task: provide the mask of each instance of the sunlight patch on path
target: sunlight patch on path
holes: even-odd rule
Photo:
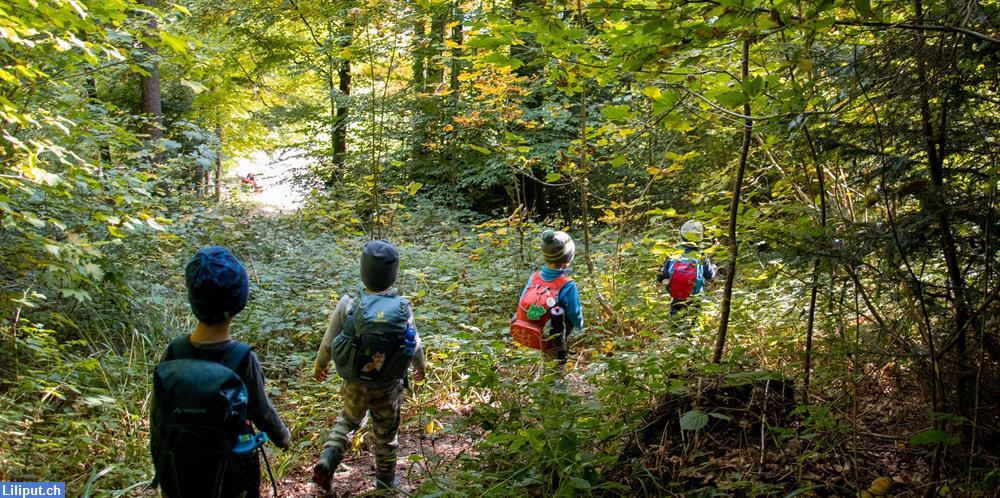
[[[291,212],[300,208],[303,200],[303,193],[294,186],[291,181],[297,172],[305,171],[309,160],[300,156],[301,152],[293,150],[288,152],[270,154],[262,151],[253,153],[248,157],[237,159],[235,167],[229,173],[237,177],[234,184],[240,187],[239,178],[244,177],[249,173],[253,173],[258,185],[264,190],[256,193],[242,193],[241,196],[260,205],[262,212],[273,214]]]

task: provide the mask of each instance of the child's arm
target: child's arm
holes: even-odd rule
[[[416,381],[422,381],[425,376],[426,362],[421,339],[416,326],[411,308],[408,325],[413,328],[415,335],[415,340],[416,344],[413,358],[411,360],[410,364],[413,369],[413,379]]]
[[[565,285],[559,295],[560,301],[565,313],[566,318],[571,326],[567,330],[568,333],[574,329],[582,331],[584,327],[584,321],[578,288],[575,281],[571,281]]]
[[[326,371],[331,360],[331,345],[334,338],[342,331],[348,312],[353,302],[349,295],[344,295],[340,299],[331,315],[330,321],[321,342],[314,365],[314,377],[321,379],[326,376]]]
[[[290,444],[290,432],[280,418],[267,395],[264,386],[264,377],[261,366],[256,354],[252,352],[248,362],[247,371],[245,376],[248,392],[248,415],[256,427],[267,434],[272,443],[281,448],[288,448]]]
[[[707,281],[712,280],[716,277],[717,273],[716,267],[707,256],[702,266],[703,278]]]
[[[657,275],[656,281],[659,283],[664,283],[664,281],[669,279],[669,272],[670,264],[672,261],[669,256],[665,258],[663,263]]]

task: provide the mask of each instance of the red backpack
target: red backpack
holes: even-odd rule
[[[532,276],[527,290],[521,299],[516,310],[515,319],[511,325],[510,332],[513,339],[521,345],[538,350],[546,350],[546,341],[544,341],[544,329],[550,318],[553,308],[557,305],[559,293],[566,284],[572,281],[570,277],[562,275],[551,281],[543,280],[540,272],[536,272]]]
[[[701,268],[697,259],[683,257],[680,259],[671,263],[668,271],[669,275],[668,290],[672,298],[679,300],[685,300],[691,297],[691,295],[700,292],[704,284],[704,280]]]

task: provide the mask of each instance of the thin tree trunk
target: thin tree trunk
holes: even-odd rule
[[[588,276],[592,276],[594,271],[593,263],[590,250],[589,209],[589,196],[587,174],[587,122],[588,118],[587,105],[587,91],[586,80],[582,84],[580,96],[580,143],[579,172],[581,176],[580,185],[581,191],[580,204],[584,236],[584,255],[588,270]],[[586,26],[581,0],[577,0],[577,14],[581,29],[585,30]]]
[[[412,55],[412,81],[414,97],[416,103],[415,112],[411,119],[412,134],[411,141],[411,161],[420,161],[426,154],[426,149],[424,145],[425,138],[423,130],[425,118],[424,108],[425,104],[423,95],[426,91],[426,70],[427,50],[424,45],[426,41],[426,22],[419,6],[414,6],[415,11],[413,27],[413,36],[411,49]]]
[[[451,49],[451,60],[449,76],[449,83],[452,111],[453,115],[460,115],[460,85],[461,63],[459,59],[462,55],[460,47],[463,42],[463,28],[464,20],[460,2],[456,1],[453,6],[452,19],[456,24],[452,27],[451,38],[453,45]],[[453,141],[450,145],[451,195],[450,204],[453,209],[457,207],[458,181],[460,176],[459,165],[454,154],[458,148],[458,144]]]
[[[820,267],[820,258],[816,257],[813,263],[812,280],[808,313],[806,340],[804,364],[803,397],[803,403],[809,404],[809,392],[811,376],[813,341],[816,305]],[[811,159],[814,164],[818,181],[820,206],[821,227],[825,230],[827,223],[827,215],[826,196],[824,172],[809,131],[808,125],[804,125],[803,129]]]
[[[753,120],[748,117],[752,114],[749,99],[743,104],[743,114],[747,117],[744,122],[741,150],[736,175],[733,186],[733,193],[730,207],[728,233],[729,242],[727,270],[720,315],[720,323],[713,358],[713,363],[720,363],[723,354],[727,337],[732,295],[732,290],[737,267],[738,246],[737,233],[737,220],[739,209],[739,203],[753,129]],[[742,48],[741,75],[742,81],[747,81],[749,72],[749,50],[751,42],[749,38],[744,38]]]
[[[144,43],[141,46],[149,61],[143,67],[149,74],[140,77],[140,86],[141,94],[140,111],[146,118],[142,130],[152,144],[163,138],[162,121],[162,100],[159,69],[156,50]],[[158,29],[156,18],[151,16],[147,22],[147,34],[150,35]],[[139,0],[142,5],[153,8],[157,7],[157,0]]]
[[[341,57],[338,69],[338,87],[339,93],[336,104],[336,111],[333,122],[332,138],[333,142],[333,161],[336,166],[341,167],[345,164],[348,147],[347,138],[348,129],[349,99],[351,92],[351,60],[346,57]],[[354,26],[352,20],[347,16],[338,45],[342,50],[352,45]]]
[[[103,143],[98,145],[98,176],[103,178],[105,167],[105,165],[111,167],[111,152],[110,145]],[[86,92],[88,99],[95,102],[99,101],[98,95],[96,78],[91,76],[86,79]]]
[[[444,81],[444,67],[442,61],[443,46],[445,37],[447,12],[439,7],[434,12],[431,19],[430,41],[431,45],[429,52],[434,54],[427,62],[427,83],[432,86],[435,93],[440,86]]]
[[[222,148],[223,138],[221,125],[216,125],[216,134],[219,144],[219,149],[216,154],[215,171],[214,199],[217,203],[221,201],[221,189],[222,165]]]

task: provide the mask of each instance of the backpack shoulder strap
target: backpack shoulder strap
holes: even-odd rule
[[[569,283],[573,281],[573,279],[564,273],[549,283],[554,285],[554,290],[556,294],[561,293],[562,289]]]
[[[542,278],[541,277],[541,272],[539,271],[535,271],[531,276],[529,280],[529,285],[532,286],[539,284],[544,282]]]
[[[193,358],[193,349],[191,345],[189,335],[185,335],[174,339],[174,340],[169,343],[167,350],[171,353],[172,359],[180,359]]]
[[[239,366],[252,350],[251,346],[245,343],[238,341],[236,341],[225,353],[219,363],[235,372]]]

